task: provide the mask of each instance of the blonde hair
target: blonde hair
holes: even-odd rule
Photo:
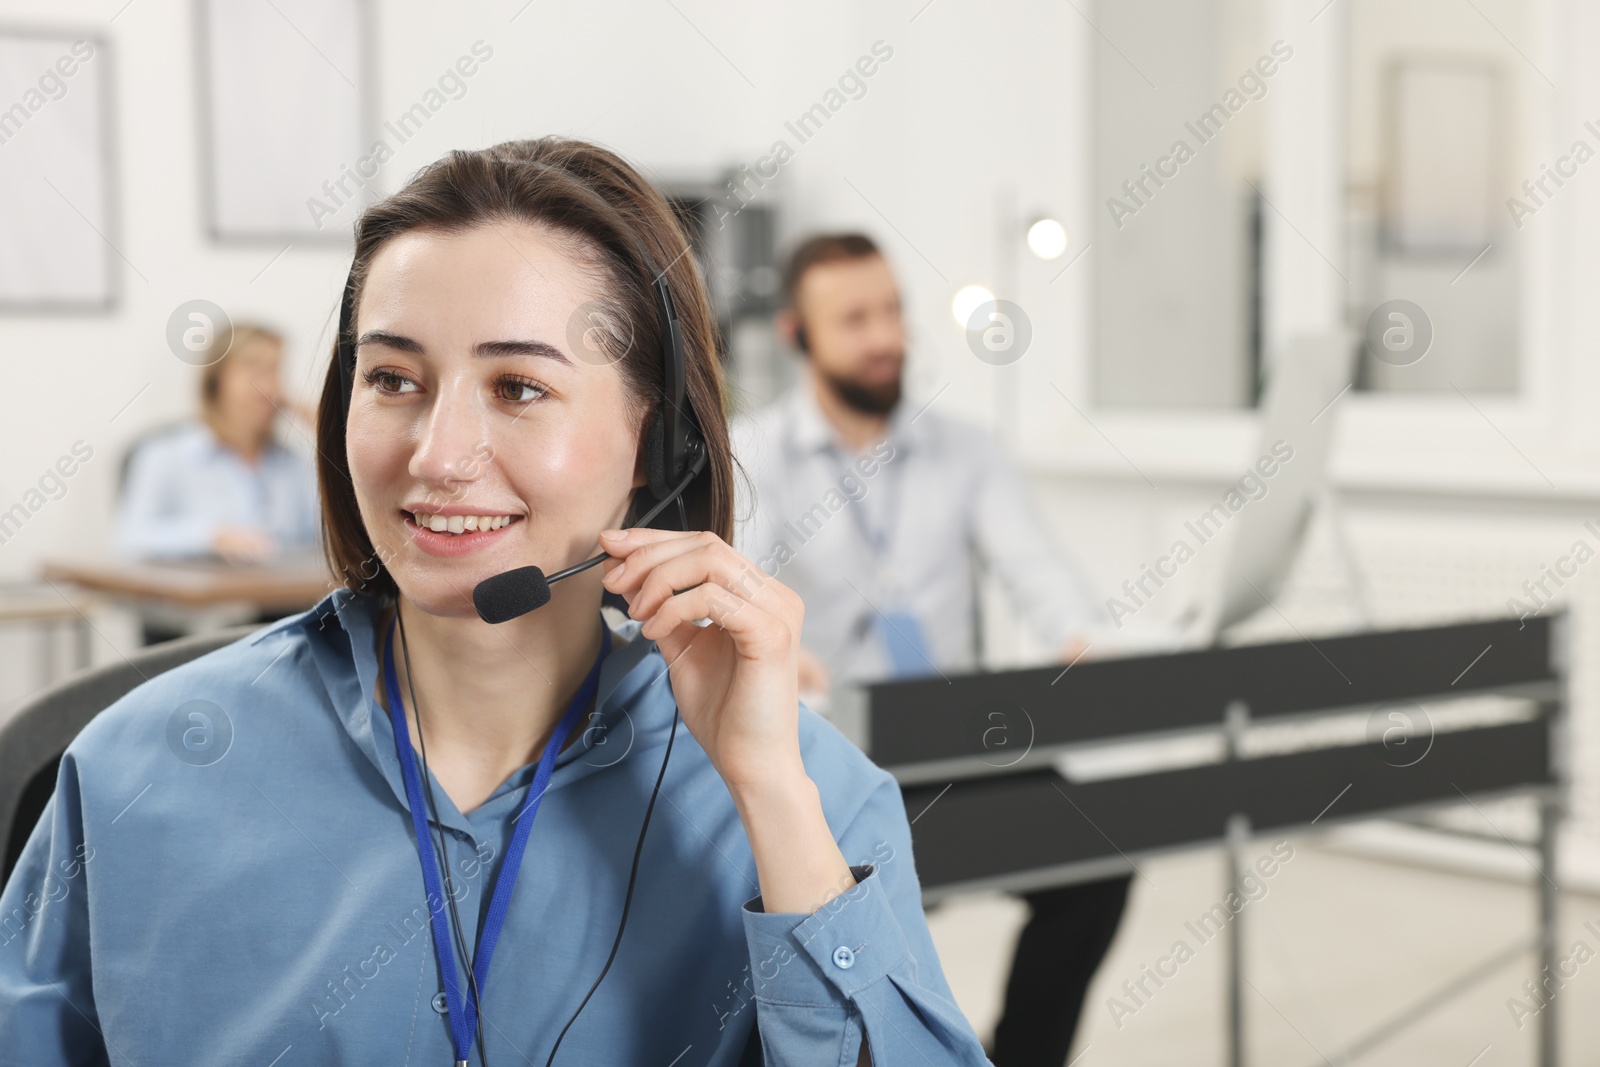
[[[221,379],[226,369],[226,357],[235,349],[256,340],[265,340],[283,347],[283,338],[278,332],[267,326],[251,323],[236,323],[217,332],[206,352],[206,364],[201,368],[200,387],[200,401],[202,413],[208,415],[214,413],[220,392]]]

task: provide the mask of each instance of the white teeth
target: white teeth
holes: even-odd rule
[[[446,516],[418,511],[413,514],[413,518],[418,526],[437,532],[445,532],[456,534],[473,531],[494,531],[509,525],[513,518],[507,515],[493,516]]]

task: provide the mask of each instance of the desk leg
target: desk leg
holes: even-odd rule
[[[60,676],[57,653],[57,643],[58,631],[55,623],[45,622],[33,628],[39,667],[36,669],[35,682],[39,689],[46,688],[54,683]]]
[[[91,629],[88,620],[80,616],[73,624],[75,652],[75,670],[80,671],[88,669],[91,664]]]
[[[1559,911],[1559,894],[1555,884],[1557,831],[1560,819],[1560,801],[1554,797],[1540,798],[1539,880],[1535,883],[1538,891],[1539,975],[1556,975],[1558,962],[1557,943]],[[1559,1059],[1559,1011],[1563,1000],[1559,996],[1550,998],[1540,1012],[1537,1059],[1538,1067],[1556,1067]]]
[[[1242,995],[1244,955],[1243,929],[1244,913],[1242,908],[1228,923],[1228,1049],[1227,1062],[1230,1067],[1245,1067],[1243,999]],[[1229,880],[1223,899],[1240,885],[1243,872],[1249,862],[1245,853],[1248,842],[1249,822],[1244,815],[1235,815],[1229,821],[1227,829],[1227,851]]]

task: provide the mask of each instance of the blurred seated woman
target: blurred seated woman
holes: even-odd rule
[[[315,473],[310,461],[276,441],[273,430],[284,403],[279,377],[283,346],[280,335],[264,327],[240,324],[216,334],[211,353],[223,352],[202,369],[200,419],[157,434],[137,444],[127,464],[115,536],[121,554],[137,559],[173,559],[212,556],[233,562],[259,562],[280,554],[313,553],[317,547],[319,517]]]
[[[237,324],[216,334],[201,376],[201,418],[156,432],[135,443],[126,462],[115,530],[116,546],[123,557],[146,560],[217,558],[232,563],[256,563],[287,555],[312,555],[317,551],[320,517],[315,470],[306,458],[279,443],[273,432],[284,402],[280,381],[283,341],[276,332],[258,325]],[[180,620],[146,611],[142,620],[145,644],[179,637],[186,631]],[[276,615],[262,615],[258,621],[272,621]]]

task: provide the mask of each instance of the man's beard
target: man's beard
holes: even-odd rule
[[[892,411],[900,401],[902,390],[902,376],[898,374],[891,380],[876,386],[865,386],[853,380],[835,375],[817,368],[820,375],[834,393],[846,406],[864,414],[875,415],[885,415]]]

